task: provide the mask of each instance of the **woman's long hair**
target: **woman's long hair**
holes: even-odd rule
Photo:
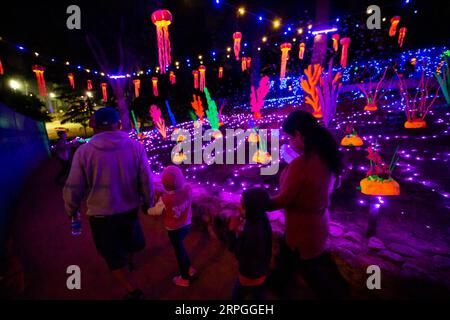
[[[291,112],[283,123],[282,128],[284,132],[290,135],[295,135],[295,131],[297,131],[304,137],[304,150],[306,158],[313,153],[320,157],[321,159],[333,173],[337,176],[341,173],[342,167],[342,157],[338,145],[330,132],[325,128],[320,126],[317,121],[312,115],[311,113],[304,111],[298,110]]]

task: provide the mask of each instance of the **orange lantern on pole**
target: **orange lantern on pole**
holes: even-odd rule
[[[174,73],[174,71],[170,71],[169,76],[169,80],[172,85],[174,85],[176,82],[176,77]]]
[[[158,78],[156,77],[152,77],[153,94],[156,98],[158,95]]]
[[[299,48],[299,58],[301,61],[304,57],[305,49],[305,43],[300,43]]]
[[[222,79],[223,75],[223,67],[219,67],[218,70],[218,78],[221,79]]]
[[[336,52],[338,51],[339,43],[340,35],[338,34],[334,34],[332,35],[333,47],[334,51]]]
[[[91,80],[87,80],[87,90],[89,90],[89,91],[93,89],[92,82]]]
[[[140,80],[138,79],[137,79],[133,80],[133,81],[135,92],[135,96],[136,98],[139,97],[140,89]]]
[[[206,67],[202,65],[199,67],[200,79],[200,91],[203,92],[206,84],[206,78],[205,80],[206,72]]]
[[[239,61],[239,55],[241,48],[241,44],[242,36],[241,32],[236,32],[233,34],[234,44],[234,52],[236,59],[236,61]]]
[[[344,38],[343,37],[340,41],[341,46],[342,44],[341,57],[340,63],[343,68],[344,68],[347,66],[348,50],[349,45],[351,41],[352,40],[348,37]]]
[[[107,83],[101,83],[101,86],[103,98],[103,102],[105,102],[106,103],[108,99],[107,94]]]
[[[69,73],[68,76],[69,81],[72,88],[75,89],[74,77],[73,73]]]
[[[37,80],[38,84],[39,91],[39,95],[43,96],[47,96],[47,93],[45,84],[44,73],[45,69],[43,66],[37,65],[33,65],[32,68],[32,70],[36,75]]]
[[[391,18],[391,25],[389,31],[389,36],[391,37],[395,36],[395,35],[397,31],[397,27],[400,21],[400,16],[393,16],[395,17]]]
[[[281,44],[280,48],[282,52],[281,59],[280,78],[281,79],[285,79],[286,69],[287,60],[289,59],[289,51],[291,50],[292,46],[290,43],[284,43],[282,44]]]
[[[172,21],[172,14],[167,10],[158,10],[153,12],[151,16],[151,20],[156,27],[159,62],[159,65],[161,70],[161,74],[164,74],[166,72],[166,68],[170,65],[171,61],[171,49],[169,37],[169,32],[168,28]]]
[[[404,39],[406,35],[407,29],[406,27],[403,27],[399,29],[399,32],[398,43],[401,48],[403,45]]]
[[[199,80],[199,71],[195,70],[192,71],[192,72],[194,80],[194,89],[198,89],[199,87],[198,78]]]

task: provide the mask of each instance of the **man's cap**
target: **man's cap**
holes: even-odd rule
[[[119,122],[119,115],[117,111],[114,108],[110,107],[105,107],[96,111],[94,115],[95,121],[95,125],[97,126],[106,125],[110,125],[115,124]]]

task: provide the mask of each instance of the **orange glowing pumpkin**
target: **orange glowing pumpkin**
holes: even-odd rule
[[[369,104],[364,107],[364,110],[367,111],[376,111],[378,109],[376,105],[377,104],[375,104],[371,103],[373,104]]]
[[[414,129],[427,128],[427,123],[423,120],[417,119],[415,120],[409,121],[409,120],[405,122],[404,127],[405,128],[410,129]]]
[[[362,139],[356,134],[352,134],[354,135],[346,135],[341,141],[341,145],[343,146],[354,147],[358,147],[363,145],[364,143]]]

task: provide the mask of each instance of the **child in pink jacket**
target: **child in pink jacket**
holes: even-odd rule
[[[165,208],[162,213],[164,226],[168,231],[169,238],[174,248],[176,257],[179,265],[181,275],[173,278],[173,282],[178,286],[189,287],[191,279],[197,271],[191,267],[191,263],[183,242],[189,231],[191,223],[192,212],[191,208],[192,200],[192,194],[191,187],[186,182],[182,172],[177,166],[167,166],[162,173],[162,181],[165,191],[161,198]]]

